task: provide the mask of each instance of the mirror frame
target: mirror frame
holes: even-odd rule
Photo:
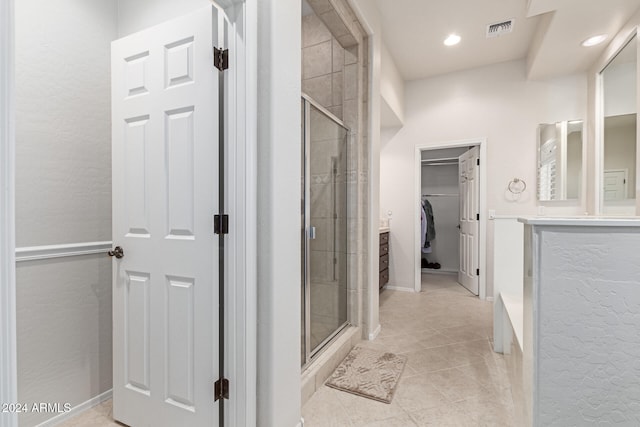
[[[603,190],[604,168],[604,85],[603,72],[622,51],[634,38],[640,37],[638,30],[639,26],[633,26],[623,38],[620,34],[610,43],[613,44],[618,39],[618,46],[603,60],[603,64],[598,71],[595,77],[596,90],[595,97],[595,157],[594,167],[595,183],[594,194],[595,216],[601,216],[605,215],[625,217],[630,215],[616,215],[604,213],[604,199]],[[636,137],[636,177],[636,185],[640,180],[640,120],[637,120]],[[638,107],[640,104],[640,67],[637,66],[636,77],[637,84],[636,93],[636,114],[640,114]],[[633,216],[640,215],[640,200],[637,196],[640,192],[640,188],[637,185],[635,201],[635,212]],[[636,63],[640,66],[640,39],[636,44]]]
[[[536,150],[536,200],[539,205],[551,203],[555,205],[564,204],[569,205],[582,204],[585,199],[588,184],[587,181],[587,173],[586,169],[588,164],[587,161],[587,131],[586,120],[582,119],[573,119],[569,120],[563,120],[550,123],[539,123],[537,127]],[[540,145],[541,125],[556,125],[563,122],[574,122],[578,121],[582,122],[581,139],[581,169],[579,178],[580,182],[580,188],[578,197],[569,199],[541,200],[539,197],[540,173],[540,159],[541,161]]]

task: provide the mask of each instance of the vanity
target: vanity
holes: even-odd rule
[[[523,260],[522,297],[520,309],[506,308],[511,302],[497,296],[502,309],[503,329],[499,340],[509,368],[519,425],[532,426],[606,424],[640,425],[640,250],[640,218],[609,218],[587,217],[566,218],[532,217],[517,220],[523,225]],[[520,320],[509,318],[522,316]]]

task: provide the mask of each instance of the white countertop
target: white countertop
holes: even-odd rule
[[[390,231],[390,227],[380,227],[379,229],[379,233],[391,232]]]
[[[640,227],[640,217],[607,217],[585,216],[577,216],[575,217],[519,217],[518,221],[527,225],[550,226],[563,226],[606,227]]]

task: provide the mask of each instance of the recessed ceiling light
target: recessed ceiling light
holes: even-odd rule
[[[450,34],[444,41],[444,44],[447,46],[453,46],[457,44],[461,41],[461,37],[458,35],[454,34]]]
[[[598,35],[590,37],[582,42],[582,46],[587,47],[589,47],[597,45],[601,43],[605,40],[606,40],[607,36],[606,34],[600,34],[602,35]]]

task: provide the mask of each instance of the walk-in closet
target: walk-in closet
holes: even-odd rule
[[[443,149],[423,150],[421,157],[421,186],[420,207],[421,223],[420,232],[421,270],[423,274],[433,273],[457,275],[459,282],[473,293],[478,294],[478,248],[479,235],[478,228],[479,184],[479,152],[477,147],[469,146]]]

